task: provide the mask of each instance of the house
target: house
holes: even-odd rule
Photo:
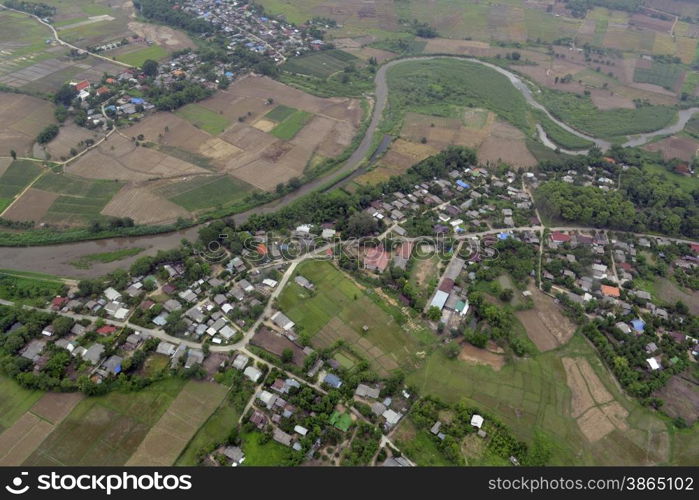
[[[168,299],[163,305],[163,307],[166,311],[171,312],[178,310],[182,308],[181,304],[176,300],[174,299]]]
[[[655,371],[661,369],[662,367],[657,358],[653,357],[651,357],[646,359],[646,362],[651,370]]]
[[[381,415],[385,418],[387,426],[391,427],[395,426],[399,422],[403,415],[389,408]]]
[[[105,325],[96,330],[96,333],[106,336],[110,335],[117,331],[116,327],[112,325]]]
[[[637,332],[643,332],[645,327],[645,323],[643,320],[639,319],[635,319],[631,321],[631,322],[633,329]]]
[[[302,276],[299,275],[294,278],[295,283],[296,283],[300,286],[309,290],[313,290],[314,286],[309,280]]]
[[[359,384],[356,389],[354,395],[358,397],[365,398],[378,399],[380,392],[378,388],[374,388],[364,384]]]
[[[89,362],[94,365],[98,363],[101,358],[103,354],[105,349],[104,345],[97,343],[95,343],[87,349],[83,355],[82,354],[83,359]]]
[[[564,243],[570,241],[570,236],[564,233],[557,231],[555,231],[550,234],[551,241],[556,244]]]
[[[203,351],[199,349],[190,349],[187,356],[184,367],[188,369],[196,364],[202,365],[205,358]]]
[[[77,83],[73,84],[75,91],[79,92],[84,91],[90,88],[90,82],[86,80],[84,80]]]
[[[50,337],[54,335],[54,328],[52,325],[48,325],[43,329],[41,333],[45,336]]]
[[[40,354],[44,348],[46,342],[35,339],[30,341],[24,349],[21,355],[22,357],[31,361],[34,361],[39,358]]]
[[[625,323],[621,322],[616,322],[615,327],[625,334],[630,334],[632,330],[631,331],[631,327]]]
[[[243,372],[244,375],[250,380],[256,384],[262,375],[262,372],[257,368],[253,366],[248,366]]]
[[[305,427],[298,425],[297,424],[294,428],[294,431],[299,434],[303,436],[304,436],[308,433],[308,429],[305,428]]]
[[[406,269],[409,260],[414,246],[414,242],[410,241],[404,241],[401,245],[397,250],[393,260],[393,265],[398,268],[404,270]]]
[[[449,297],[449,293],[441,290],[437,290],[430,304],[430,307],[437,307],[441,311],[446,303],[446,302]]]
[[[600,290],[603,295],[609,297],[619,297],[620,295],[620,289],[617,287],[610,286],[606,285],[601,285]]]
[[[432,434],[437,435],[439,432],[442,424],[440,421],[436,421],[431,428],[430,431]]]
[[[400,456],[401,457],[390,457],[383,462],[382,466],[387,467],[408,467],[412,466],[410,462],[404,457]]]
[[[156,353],[164,355],[169,357],[173,355],[177,348],[175,345],[166,341],[161,341],[158,345],[156,349]]]
[[[121,294],[113,288],[109,287],[109,288],[105,289],[103,293],[108,300],[113,301],[117,301],[121,299]]]
[[[123,360],[122,356],[112,355],[104,362],[102,366],[103,370],[109,374],[113,374],[115,375],[121,373],[122,369],[121,365]]]
[[[277,400],[277,396],[263,389],[256,397],[268,408],[272,408]]]
[[[273,323],[282,329],[286,331],[291,330],[296,324],[292,321],[280,311],[278,311],[270,318]]]
[[[234,368],[240,371],[244,369],[249,361],[249,357],[243,354],[238,354],[234,360],[232,364],[233,368]]]
[[[223,451],[223,455],[227,457],[231,462],[232,466],[236,466],[244,462],[245,458],[244,454],[241,448],[237,446],[226,446]]]
[[[279,429],[275,427],[273,434],[273,439],[277,442],[286,446],[291,446],[292,441],[294,437]]]
[[[376,246],[378,247],[369,248],[365,250],[364,260],[363,261],[365,269],[382,273],[387,268],[389,261],[389,256],[382,246]]]
[[[484,422],[484,421],[483,417],[477,414],[474,414],[471,419],[471,425],[479,429],[481,428]]]
[[[324,377],[323,382],[332,387],[337,389],[341,387],[342,385],[342,381],[339,377],[335,375],[330,373],[331,374],[328,374]]]

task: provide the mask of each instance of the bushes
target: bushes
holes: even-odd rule
[[[59,127],[55,124],[50,124],[43,129],[37,136],[37,141],[41,144],[45,144],[49,142],[57,136],[59,132]]]

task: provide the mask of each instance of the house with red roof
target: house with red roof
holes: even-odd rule
[[[110,335],[116,331],[118,329],[114,326],[110,325],[105,325],[96,330],[97,333],[101,335]]]
[[[382,246],[365,249],[365,254],[363,262],[365,269],[374,271],[383,272],[387,268],[389,260],[389,255]]]
[[[570,236],[564,233],[556,231],[555,231],[550,234],[551,241],[555,243],[562,243],[569,242],[571,238],[570,237]]]
[[[690,245],[693,252],[698,253],[699,253],[699,244],[695,243],[693,243]]]
[[[619,297],[620,295],[620,289],[617,287],[610,286],[606,285],[601,285],[601,291],[604,296],[611,297]]]
[[[90,82],[86,80],[82,80],[84,81],[79,82],[74,85],[75,90],[78,92],[88,89],[90,86]]]

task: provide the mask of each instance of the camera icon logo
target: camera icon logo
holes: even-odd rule
[[[12,481],[11,485],[6,485],[5,487],[8,492],[12,494],[19,495],[26,493],[29,489],[29,484],[22,487],[23,481],[23,476],[28,476],[28,472],[21,472],[20,476],[15,477]]]

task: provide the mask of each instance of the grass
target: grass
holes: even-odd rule
[[[419,466],[450,466],[455,465],[446,459],[444,455],[438,447],[433,436],[425,430],[417,430],[415,424],[407,417],[400,425],[395,435],[395,440],[402,453],[408,456]]]
[[[284,465],[293,452],[287,447],[272,440],[265,443],[261,443],[262,434],[258,432],[251,432],[242,435],[242,449],[245,455],[244,466],[277,466]]]
[[[536,114],[539,122],[549,138],[553,142],[558,146],[564,149],[575,150],[590,148],[593,144],[593,142],[589,141],[567,131],[559,126],[542,112]]]
[[[193,103],[185,106],[175,111],[176,115],[187,120],[196,127],[213,135],[217,135],[223,132],[230,124],[229,120],[225,117],[198,104]]]
[[[216,445],[226,441],[232,430],[236,425],[241,413],[234,409],[227,398],[228,402],[217,409],[197,432],[175,463],[176,466],[194,466],[198,464],[197,454],[202,449],[212,445]]]
[[[404,368],[412,365],[412,355],[434,339],[420,324],[410,329],[404,322],[407,318],[401,310],[382,301],[374,294],[360,288],[343,273],[327,261],[306,261],[299,266],[298,273],[313,282],[317,291],[311,296],[303,289],[293,282],[286,287],[279,297],[279,308],[297,324],[298,331],[310,337],[312,344],[315,336],[332,320],[334,325],[340,325],[358,334],[382,351],[381,355],[374,355],[375,359],[385,355],[395,360],[398,365]],[[368,332],[363,331],[363,325],[368,326]],[[378,360],[374,366],[382,365],[382,361]],[[356,352],[360,348],[354,344],[353,348]],[[371,362],[370,355],[365,358]]]
[[[147,59],[158,61],[168,56],[169,52],[159,45],[151,45],[151,46],[134,51],[121,54],[116,56],[117,60],[140,68]]]
[[[7,269],[0,269],[0,274],[1,274],[19,277],[29,278],[42,281],[47,281],[59,283],[63,283],[63,279],[57,276],[49,274],[36,272],[26,271]]]
[[[63,293],[64,287],[63,283],[13,275],[0,272],[0,299],[9,300],[17,303],[37,306],[41,306],[48,300]]]
[[[131,456],[152,426],[157,422],[177,396],[185,384],[185,380],[172,377],[156,383],[138,392],[112,392],[105,396],[87,398],[80,402],[66,418],[44,441],[26,461],[24,465],[123,465]]]
[[[4,376],[0,376],[0,433],[14,424],[26,411],[30,409],[43,394],[41,391],[34,391],[25,389],[15,382],[15,381]]]
[[[677,84],[678,79],[682,76],[683,70],[682,66],[675,64],[669,64],[653,61],[651,68],[636,68],[634,74],[634,81],[640,83],[647,83],[657,85],[673,92]]]
[[[71,265],[77,268],[84,269],[88,269],[95,263],[108,263],[124,259],[141,253],[145,248],[132,248],[122,249],[110,252],[98,253],[86,255],[75,261],[71,262]]]
[[[285,140],[290,140],[311,120],[314,115],[308,112],[300,110],[296,110],[286,118],[273,129],[271,130],[271,134],[280,139]]]
[[[283,121],[297,111],[297,109],[282,105],[279,105],[265,115],[265,118],[277,122],[281,122]]]
[[[699,72],[693,71],[688,71],[686,74],[685,79],[683,83],[681,91],[691,95],[699,84]]]
[[[556,350],[509,362],[498,372],[487,366],[469,364],[458,360],[450,359],[439,349],[433,351],[418,370],[408,375],[406,382],[417,387],[420,393],[438,396],[448,402],[464,401],[496,416],[512,428],[518,438],[531,443],[537,432],[544,432],[561,445],[553,451],[552,465],[572,464],[581,465],[605,464],[626,465],[643,463],[653,450],[651,442],[667,436],[668,430],[665,421],[622,393],[600,361],[592,347],[580,336],[576,335],[565,345]],[[586,358],[606,388],[629,413],[628,419],[629,431],[614,431],[609,437],[593,443],[588,442],[581,433],[576,421],[570,416],[571,395],[561,360],[565,356]]]
[[[291,58],[282,66],[282,69],[290,72],[322,78],[326,78],[333,74],[343,70],[346,66],[359,62],[358,58],[352,54],[336,49],[332,49]]]
[[[56,223],[62,223],[83,224],[92,220],[104,219],[100,212],[117,192],[121,189],[124,183],[110,180],[95,180],[63,174],[47,173],[38,180],[32,187],[60,195],[49,208],[45,220]]]
[[[158,189],[157,192],[171,201],[190,211],[196,211],[216,207],[232,205],[243,200],[248,193],[252,192],[255,188],[243,181],[224,175],[222,176],[205,176],[195,177],[189,180],[176,183]]]
[[[547,147],[542,144],[542,143],[531,138],[526,138],[526,142],[527,148],[538,161],[556,161],[566,157],[564,154],[554,151]]]
[[[588,96],[581,96],[569,93],[542,88],[541,102],[543,102],[552,114],[569,125],[592,136],[605,138],[650,132],[663,128],[673,122],[676,118],[676,110],[667,106],[645,106],[635,109],[620,109],[600,110],[596,108]]]
[[[0,178],[0,197],[4,199],[9,199],[11,204],[11,200],[31,183],[42,171],[40,167],[34,162],[26,160],[15,160],[11,164]]]
[[[663,166],[651,163],[646,163],[643,167],[644,170],[657,174],[669,181],[674,183],[678,187],[686,192],[691,193],[699,187],[699,178],[692,176],[687,176],[667,171]]]
[[[393,124],[393,128],[398,126],[405,111],[413,111],[421,114],[448,117],[460,117],[464,106],[489,109],[525,132],[531,132],[533,128],[529,116],[528,106],[523,96],[510,82],[507,77],[491,69],[475,63],[450,59],[432,59],[434,60],[413,61],[394,66],[388,70],[387,78],[390,89],[389,96],[389,105],[385,119],[387,124]]]

